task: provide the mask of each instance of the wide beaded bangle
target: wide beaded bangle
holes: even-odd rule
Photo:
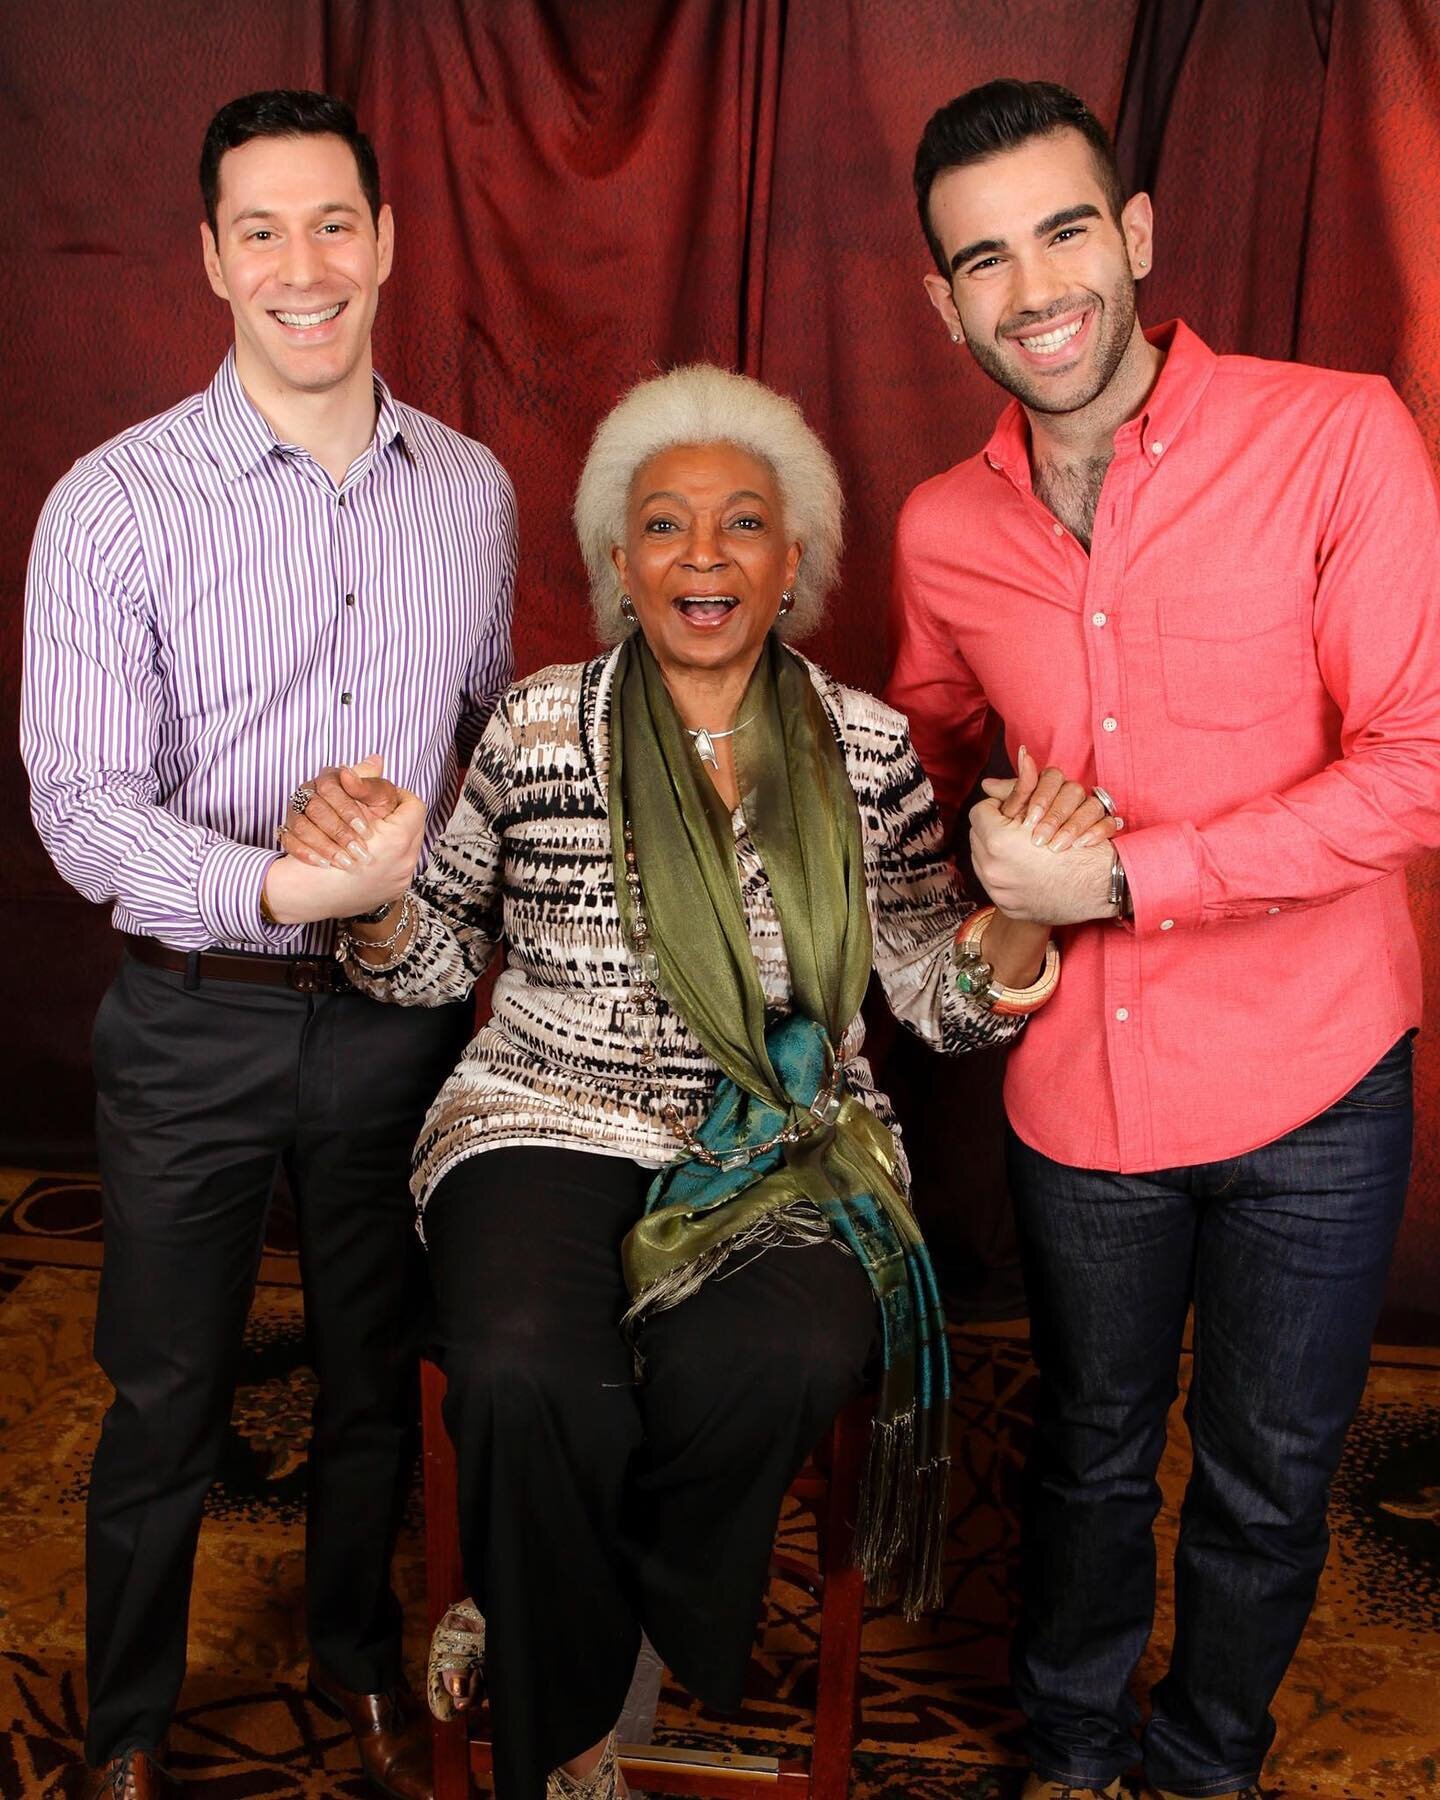
[[[956,983],[959,992],[999,1016],[1024,1016],[1036,1011],[1051,998],[1058,984],[1060,969],[1059,952],[1052,939],[1047,945],[1042,971],[1034,983],[1023,989],[1009,988],[995,979],[992,966],[982,957],[980,946],[985,930],[997,911],[993,905],[975,911],[956,935],[957,974]]]

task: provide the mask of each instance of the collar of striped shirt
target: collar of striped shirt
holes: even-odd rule
[[[207,435],[216,460],[227,480],[233,481],[248,473],[266,456],[275,452],[306,454],[301,447],[280,440],[244,388],[238,374],[232,346],[206,390],[201,404]],[[377,414],[373,445],[363,455],[376,455],[395,448],[412,455],[414,448],[404,435],[399,415],[387,384],[378,373],[373,375]]]

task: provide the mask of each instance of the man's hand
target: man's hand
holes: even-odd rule
[[[302,813],[290,808],[279,833],[282,849],[318,867],[325,866],[348,870],[371,860],[366,845],[376,825],[399,807],[406,794],[381,775],[382,757],[374,753],[352,767],[328,767],[302,785],[311,795]]]
[[[1057,856],[1052,848],[1032,842],[1032,827],[1025,819],[1007,820],[997,799],[985,799],[970,811],[970,845],[975,874],[1000,912],[1019,921],[1059,926],[1114,916],[1109,900],[1110,872],[1115,853],[1107,840]]]
[[[290,924],[333,918],[348,918],[401,898],[409,885],[418,860],[426,822],[426,806],[417,796],[396,788],[397,804],[388,814],[372,823],[365,862],[345,870],[331,864],[315,867],[308,856],[286,854],[269,867],[264,885],[264,897],[277,923]]]

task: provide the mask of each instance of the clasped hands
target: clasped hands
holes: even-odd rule
[[[399,899],[411,882],[418,859],[426,821],[426,807],[417,796],[383,778],[381,756],[371,755],[351,767],[328,767],[303,785],[311,793],[302,813],[290,808],[278,834],[285,854],[268,870],[264,895],[274,918],[282,924],[351,917]]]
[[[1109,841],[1122,826],[1089,791],[1052,766],[1042,771],[1023,745],[1017,755],[1017,776],[1012,780],[986,780],[981,785],[987,797],[970,811],[970,845],[975,875],[999,910],[1016,921],[1057,926],[1111,916],[1110,875],[1114,854]]]

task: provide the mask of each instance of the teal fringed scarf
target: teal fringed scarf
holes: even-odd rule
[[[772,637],[763,649],[740,709],[748,728],[733,741],[744,814],[775,895],[797,1011],[768,1028],[739,888],[729,812],[701,767],[648,647],[637,634],[618,655],[610,713],[610,810],[618,895],[632,942],[636,923],[626,887],[625,822],[630,824],[657,983],[723,1073],[712,1106],[694,1137],[711,1160],[693,1152],[658,1175],[622,1251],[634,1318],[680,1303],[731,1257],[777,1244],[835,1241],[851,1249],[872,1281],[882,1324],[883,1369],[857,1536],[859,1564],[872,1584],[903,1571],[906,1616],[939,1604],[948,1479],[948,1352],[934,1271],[901,1187],[893,1136],[837,1079],[834,1050],[863,997],[873,960],[859,817],[838,744],[804,665]]]

